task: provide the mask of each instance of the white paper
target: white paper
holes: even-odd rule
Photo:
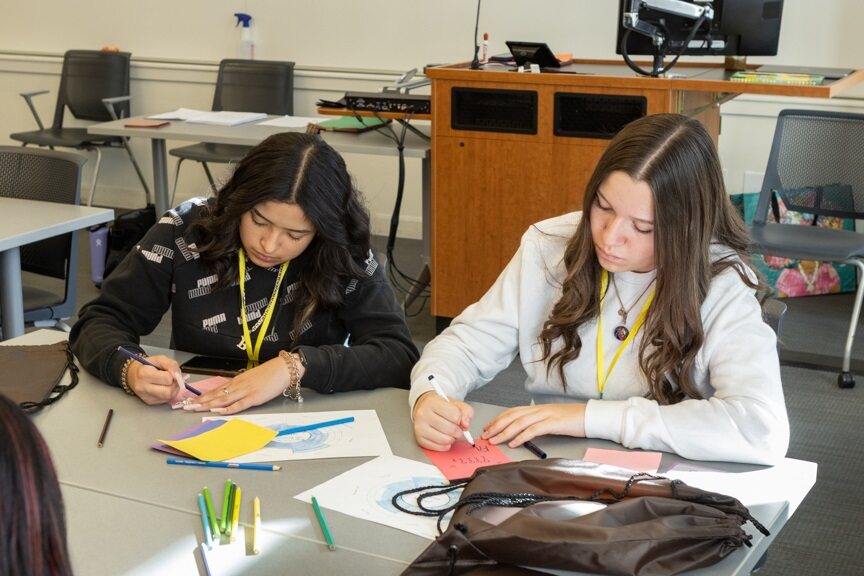
[[[153,115],[146,116],[147,119],[158,120],[188,120],[192,117],[207,113],[207,112],[199,110],[183,108],[172,111]]]
[[[417,516],[400,511],[392,505],[392,497],[399,492],[416,487],[435,485],[445,486],[449,483],[435,466],[395,456],[383,456],[372,460],[296,496],[301,501],[311,503],[311,497],[315,496],[320,506],[362,519],[371,521],[405,531],[432,540],[438,538],[437,517]],[[463,490],[457,489],[450,493],[424,499],[424,505],[430,508],[444,508],[457,502]],[[418,510],[415,496],[402,504],[407,508]],[[443,531],[449,523],[451,512],[441,525]]]
[[[258,123],[259,126],[265,126],[291,128],[304,128],[309,124],[314,124],[325,119],[324,117],[313,117],[291,116],[282,116]]]
[[[262,449],[230,460],[239,463],[252,463],[349,457],[361,457],[391,455],[392,452],[375,410],[353,410],[351,411],[333,411],[287,414],[264,414],[221,417],[206,417],[202,420],[239,418],[258,425],[280,431],[291,427],[307,425],[352,416],[356,419],[352,422],[276,437]]]
[[[233,126],[257,121],[266,118],[268,114],[262,113],[239,112],[223,111],[216,112],[205,112],[186,119],[187,123],[198,124],[206,124],[224,126]]]

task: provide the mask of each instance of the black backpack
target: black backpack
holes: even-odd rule
[[[118,216],[110,227],[105,268],[103,278],[107,278],[131,250],[137,245],[147,232],[156,222],[156,213],[154,204],[148,204],[146,207],[130,211]]]

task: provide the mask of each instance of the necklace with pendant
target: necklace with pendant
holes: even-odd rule
[[[613,333],[615,338],[622,342],[626,340],[631,331],[626,327],[628,314],[633,308],[642,298],[648,290],[653,284],[656,278],[651,280],[639,295],[632,303],[629,307],[625,307],[620,295],[615,278],[615,274],[611,274],[613,285],[615,289],[616,297],[619,303],[619,308],[617,312],[621,320],[619,325],[614,328]]]

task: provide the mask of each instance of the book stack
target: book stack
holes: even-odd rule
[[[739,71],[734,73],[730,78],[731,81],[750,83],[777,84],[799,85],[814,86],[823,84],[825,78],[821,75],[802,73],[766,72],[755,70],[751,71]]]

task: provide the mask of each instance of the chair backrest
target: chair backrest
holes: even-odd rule
[[[861,155],[864,150],[864,115],[845,113],[803,110],[784,110],[779,114],[773,142],[753,224],[764,224],[771,209],[771,196],[778,195],[789,210],[817,215],[860,219],[864,218],[864,162]]]
[[[10,146],[0,146],[0,196],[6,197],[74,204],[80,204],[80,185],[82,168],[87,159],[81,155],[37,148]],[[67,278],[73,245],[73,234],[71,233],[27,245],[21,248],[21,266],[23,270],[62,279]]]
[[[783,302],[773,298],[769,298],[762,304],[762,311],[763,319],[772,329],[779,340],[782,327],[782,321],[787,309],[787,305]]]
[[[224,59],[220,63],[212,110],[218,111],[258,112],[275,115],[293,115],[293,76],[294,62],[232,59]]]
[[[52,128],[62,128],[64,112],[67,107],[75,118],[86,120],[104,122],[113,120],[102,101],[103,98],[128,96],[130,92],[130,53],[89,50],[68,50],[64,56],[60,84]],[[130,113],[129,101],[115,106],[119,117],[128,117]]]

